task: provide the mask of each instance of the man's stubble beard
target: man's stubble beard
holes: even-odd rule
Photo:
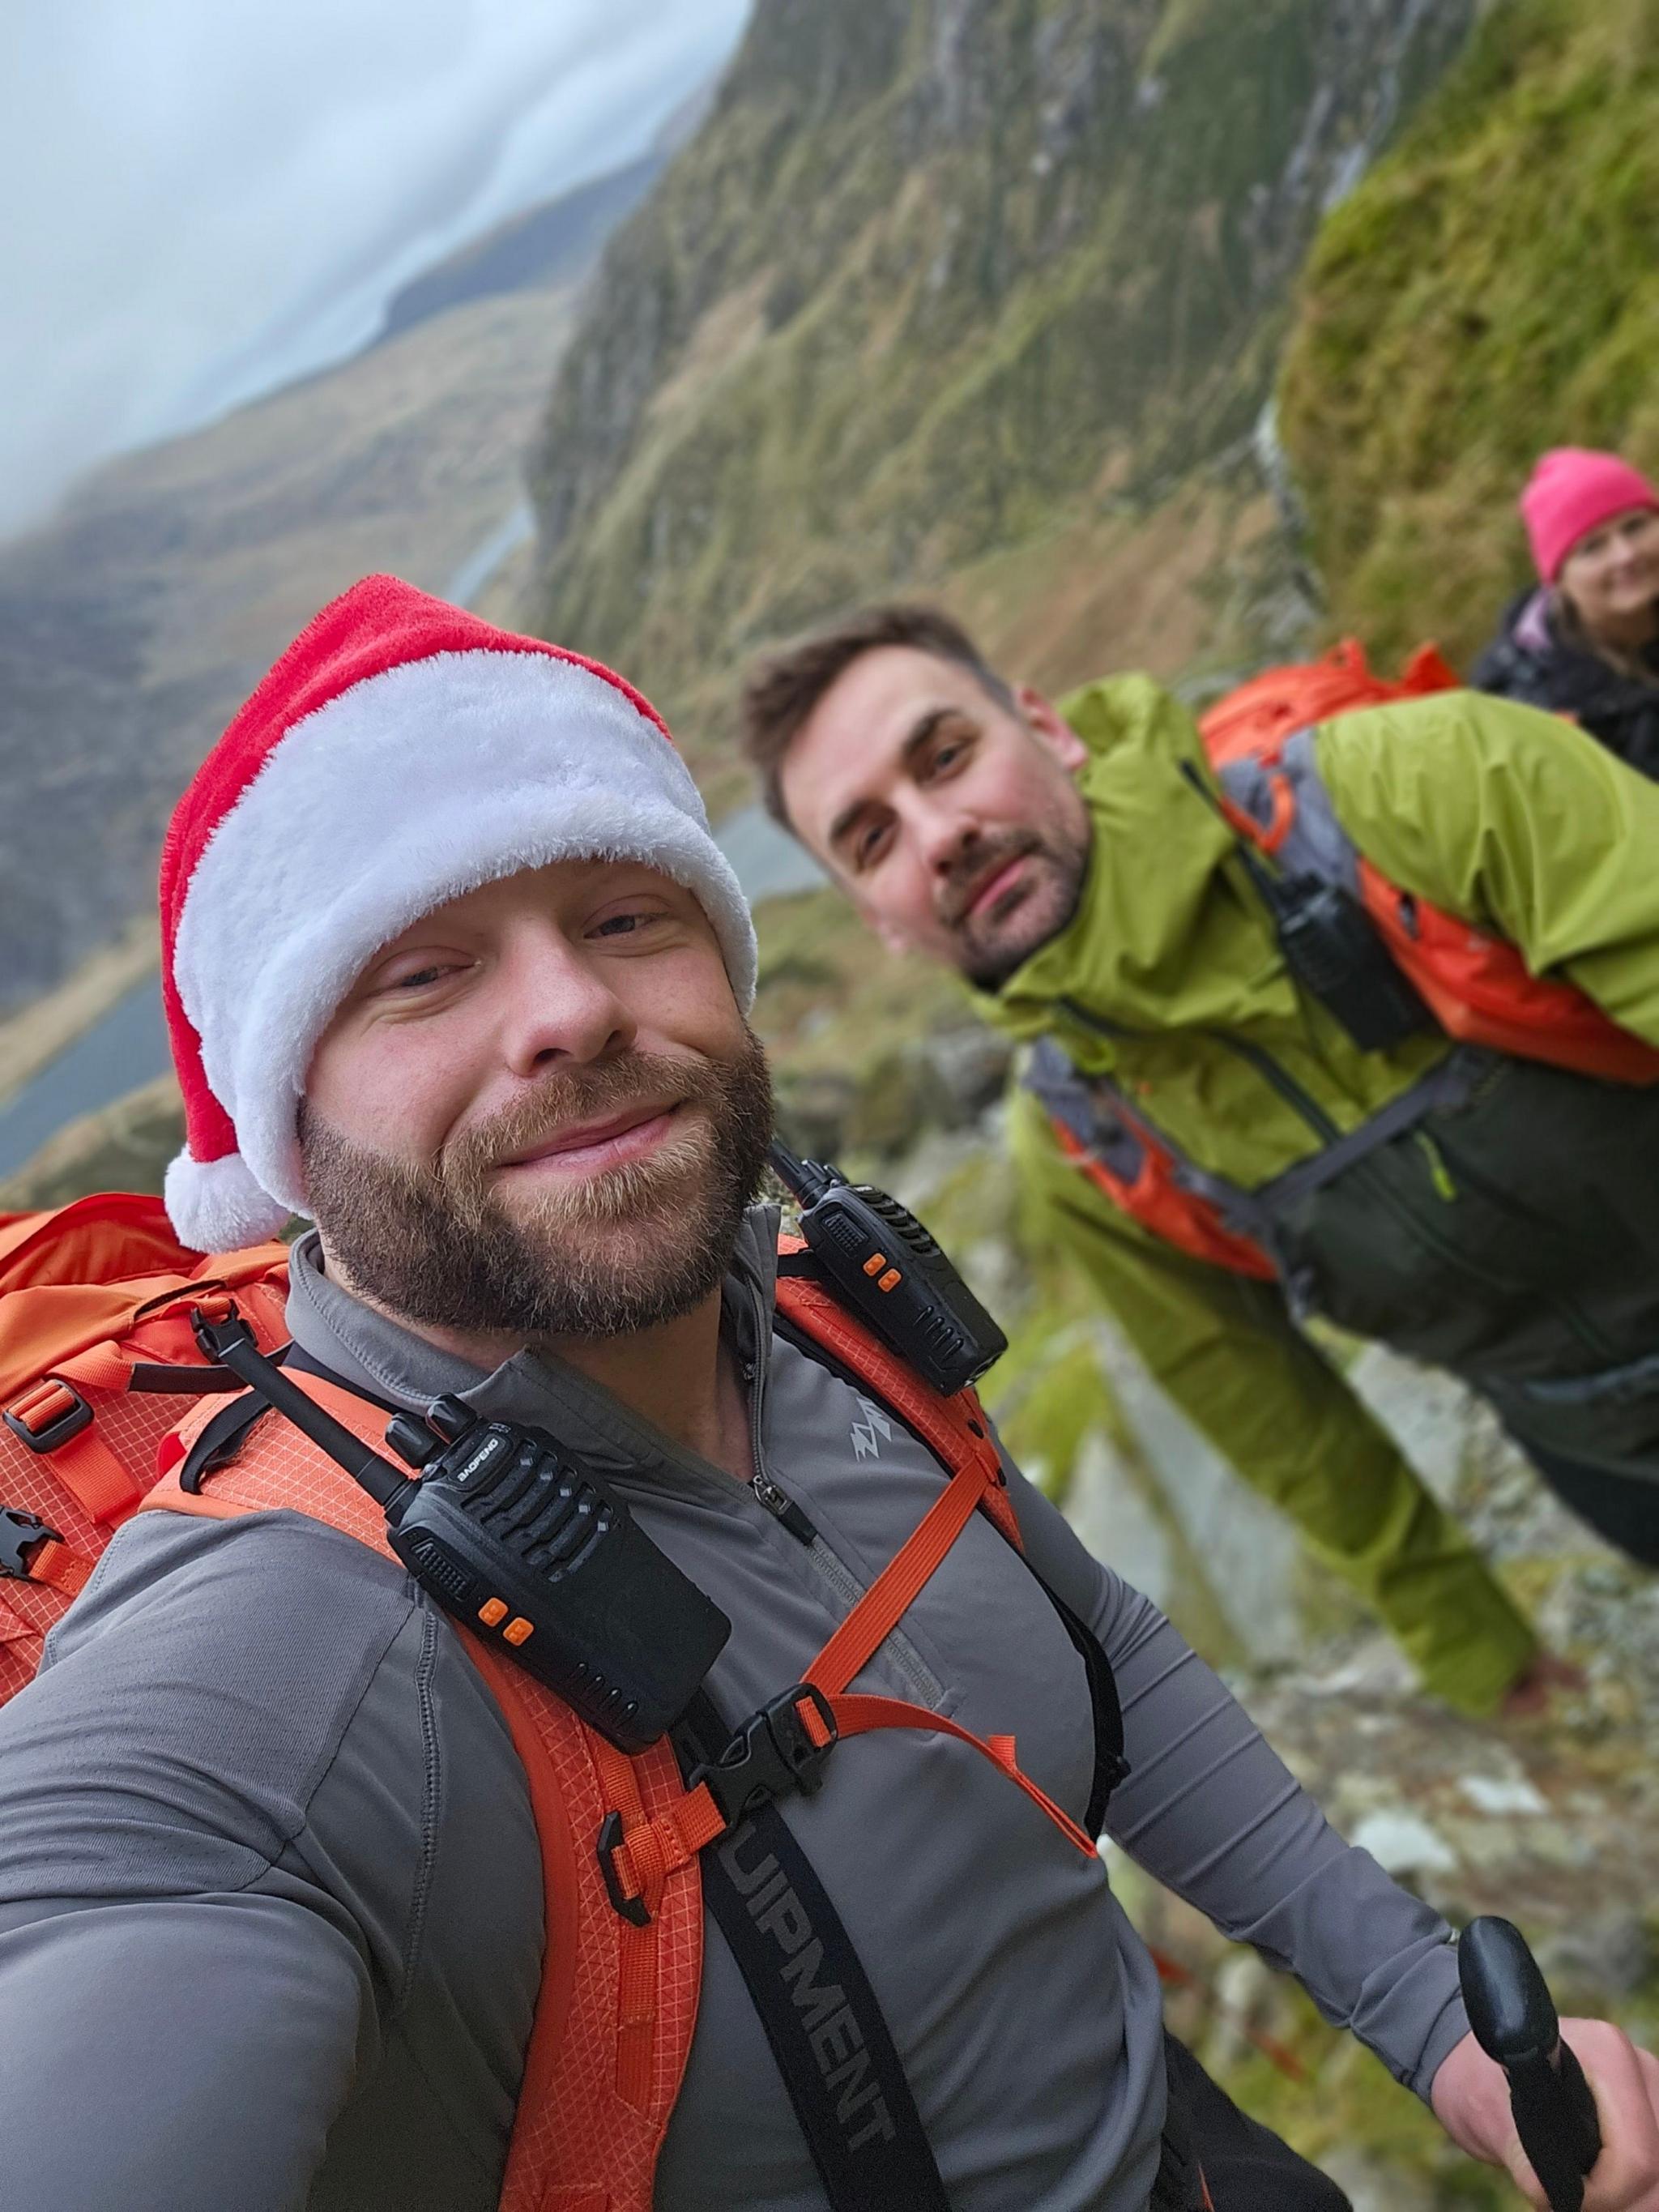
[[[969,982],[981,991],[994,995],[1035,953],[1068,927],[1079,908],[1090,858],[1091,834],[1085,816],[1080,829],[1054,819],[1039,828],[1012,830],[979,842],[952,873],[964,885],[984,879],[1023,854],[1032,855],[1036,881],[1010,911],[1008,929],[1000,931],[994,921],[985,935],[968,919],[953,922],[960,948],[957,964]],[[945,885],[944,918],[949,920],[952,884]]]
[[[521,1339],[613,1338],[659,1326],[695,1310],[723,1280],[745,1211],[758,1190],[774,1123],[770,1078],[761,1042],[745,1028],[744,1047],[732,1060],[631,1054],[551,1075],[513,1110],[458,1137],[433,1167],[419,1166],[355,1144],[312,1115],[301,1114],[301,1138],[309,1203],[325,1249],[353,1288],[399,1321]],[[682,1098],[676,1127],[645,1156],[564,1184],[545,1170],[532,1204],[510,1212],[493,1187],[495,1166],[574,1123],[593,1121],[665,1097]]]

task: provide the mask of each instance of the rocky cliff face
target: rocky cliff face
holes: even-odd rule
[[[1140,519],[1207,467],[1244,454],[1273,371],[1291,283],[1323,210],[1346,190],[1467,34],[1470,0],[763,0],[707,125],[616,240],[551,398],[532,471],[543,547],[532,611],[539,626],[623,664],[683,713],[714,664],[853,599],[902,585],[933,587],[1079,520]]]

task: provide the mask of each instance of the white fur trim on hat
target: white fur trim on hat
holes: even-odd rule
[[[189,884],[178,928],[173,970],[185,1010],[200,1037],[205,1076],[234,1124],[246,1175],[287,1212],[306,1210],[295,1116],[313,1049],[368,959],[423,915],[484,883],[567,858],[640,860],[694,892],[715,931],[735,994],[745,1011],[752,1002],[757,963],[752,922],[735,875],[713,841],[696,786],[669,740],[615,685],[582,665],[543,654],[483,651],[436,654],[362,680],[289,730],[207,844]],[[181,1203],[207,1170],[177,1161]]]
[[[186,1150],[177,1155],[166,1170],[164,1199],[170,1221],[181,1240],[198,1251],[229,1252],[275,1237],[289,1220],[291,1210],[261,1188],[239,1153],[206,1163],[196,1161]]]

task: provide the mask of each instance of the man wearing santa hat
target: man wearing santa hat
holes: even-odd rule
[[[590,1835],[562,1863],[538,1829],[515,1735],[447,1613],[386,1551],[304,1509],[236,1510],[238,1468],[309,1447],[267,1414],[197,1466],[203,1512],[146,1511],[118,1534],[34,1683],[0,1713],[0,2084],[8,2200],[88,2212],[483,2212],[496,2203],[763,2212],[946,2204],[965,2212],[1339,2207],[1340,2192],[1234,2108],[1164,2033],[1157,1973],[1081,1830],[1098,1780],[1092,1651],[1115,1674],[1129,1766],[1106,1826],[1145,1866],[1291,1969],[1478,2157],[1518,2160],[1501,2078],[1468,2038],[1445,1924],[1332,1831],[1211,1672],[1010,1468],[895,1620],[857,1678],[873,1699],[927,1708],[909,1730],[835,1742],[814,1794],[782,1798],[784,1820],[841,1933],[836,1988],[812,1982],[797,1893],[766,1867],[742,1874],[813,2002],[811,2055],[862,2116],[844,2148],[887,2177],[850,2191],[812,2129],[825,2112],[783,2060],[723,1922],[660,1969],[696,2013],[665,2132],[595,2191],[524,2185],[516,2147],[620,2082],[629,2012],[602,2051],[568,2040],[556,2079],[526,2066],[539,1991],[583,2020],[586,1975],[653,1917]],[[941,1496],[941,1462],[902,1420],[884,1421],[872,1462],[866,1399],[776,1322],[776,1217],[754,1202],[770,1131],[765,1059],[747,1025],[756,951],[744,905],[659,720],[611,672],[374,577],[325,611],[261,684],[182,799],[162,865],[167,1000],[189,1133],[167,1193],[180,1234],[212,1248],[311,1217],[293,1253],[290,1363],[383,1422],[442,1398],[579,1457],[732,1624],[708,1684],[726,1712],[760,1709],[806,1671]],[[1571,2024],[1601,2105],[1605,2150],[1588,2206],[1659,2205],[1654,2063],[1607,2025]],[[562,1879],[594,1909],[565,1915]]]

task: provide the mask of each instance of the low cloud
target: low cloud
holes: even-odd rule
[[[88,0],[65,9],[31,0],[9,24],[0,92],[0,529],[14,528],[46,510],[76,474],[115,451],[177,432],[353,350],[374,332],[385,299],[407,276],[499,219],[629,161],[645,149],[677,106],[719,67],[740,35],[750,0],[289,0],[276,9],[228,0]]]

